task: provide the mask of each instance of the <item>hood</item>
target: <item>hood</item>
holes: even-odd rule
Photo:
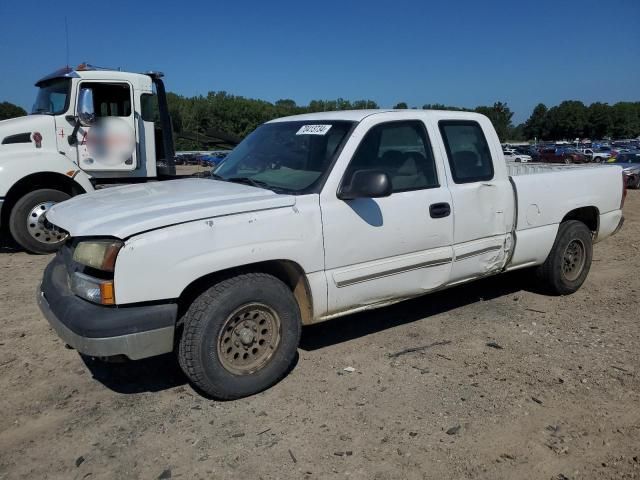
[[[45,144],[49,143],[55,146],[55,121],[54,117],[47,115],[30,115],[0,121],[0,148],[4,148],[23,144],[33,144],[32,135],[33,132],[39,132],[42,136],[42,143]]]
[[[138,233],[180,223],[226,215],[293,206],[295,202],[295,196],[277,194],[269,190],[238,184],[207,179],[183,179],[107,188],[94,192],[78,196],[54,206],[47,214],[47,219],[52,223],[66,230],[73,236],[108,236],[124,239]]]

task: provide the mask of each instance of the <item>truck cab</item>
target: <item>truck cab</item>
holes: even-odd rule
[[[57,250],[66,238],[66,233],[52,226],[46,219],[46,214],[51,206],[70,197],[112,184],[143,182],[175,174],[173,141],[162,74],[155,72],[143,74],[101,69],[82,63],[74,69],[65,67],[36,81],[37,95],[30,115],[0,122],[0,227],[9,231],[19,245],[32,253],[49,253]],[[100,138],[103,146],[110,141],[111,130],[104,127],[108,119],[110,128],[115,125],[119,133],[130,139],[130,148],[117,156],[100,155]]]

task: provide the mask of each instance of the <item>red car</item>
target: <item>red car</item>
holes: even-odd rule
[[[574,150],[566,149],[562,149],[553,147],[551,148],[544,148],[540,150],[539,161],[547,163],[563,163],[568,164],[577,163],[575,164],[583,163],[587,163],[590,161],[589,157]]]

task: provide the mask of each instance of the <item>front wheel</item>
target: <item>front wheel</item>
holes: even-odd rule
[[[580,221],[572,220],[561,223],[553,246],[545,262],[537,270],[537,275],[551,293],[558,295],[565,295],[573,293],[579,289],[586,279],[592,262],[592,234],[588,227]]]
[[[65,241],[67,234],[47,221],[46,214],[54,204],[70,199],[70,195],[59,190],[51,189],[39,189],[26,194],[18,200],[12,208],[9,220],[9,229],[15,241],[27,251],[37,254],[46,254],[55,252]]]
[[[259,392],[278,382],[289,370],[295,359],[301,331],[301,319],[299,307],[290,289],[279,279],[265,273],[246,273],[224,280],[211,287],[195,299],[184,316],[184,328],[178,347],[178,359],[183,371],[196,386],[215,399],[227,400],[248,396]]]

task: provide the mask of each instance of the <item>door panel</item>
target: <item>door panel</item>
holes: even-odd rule
[[[367,132],[349,162],[343,181],[348,184],[351,174],[360,169],[373,169],[382,170],[389,175],[395,190],[389,197],[339,200],[334,189],[322,193],[321,202],[325,248],[325,264],[328,286],[328,315],[347,310],[364,308],[368,305],[396,300],[422,294],[448,283],[452,259],[453,215],[442,215],[438,218],[431,218],[430,205],[452,203],[448,187],[439,185],[432,151],[423,123],[392,122],[369,125],[364,121],[358,128]],[[360,138],[357,130],[352,137]],[[347,147],[344,153],[351,156]]]
[[[513,190],[507,177],[492,160],[501,157],[499,153],[491,150],[485,136],[487,131],[476,121],[455,121],[441,120],[438,125],[442,135],[443,149],[447,159],[447,174],[450,179],[449,187],[453,198],[454,222],[454,237],[453,246],[454,260],[451,273],[451,282],[455,283],[487,274],[501,269],[506,259],[513,219]]]
[[[380,199],[359,199],[347,201],[337,200],[322,206],[325,243],[325,253],[329,295],[329,310],[333,312],[382,301],[421,294],[447,283],[452,259],[452,216],[432,220],[429,214],[429,204],[450,201],[450,196],[446,187],[393,194],[389,197]]]
[[[136,145],[130,157],[117,162],[107,161],[95,154],[89,146],[87,140],[92,128],[100,127],[79,127],[76,145],[70,145],[67,141],[59,142],[64,153],[84,170],[89,171],[130,171],[136,169],[138,161],[138,146],[139,142],[134,103],[131,84],[124,82],[81,81],[76,93],[76,106],[81,88],[88,88],[92,90],[93,94],[94,112],[98,121],[102,119],[117,120],[117,136],[128,132],[132,132]],[[62,139],[66,132],[72,133],[73,125],[67,127],[62,124],[59,128],[58,134]]]

